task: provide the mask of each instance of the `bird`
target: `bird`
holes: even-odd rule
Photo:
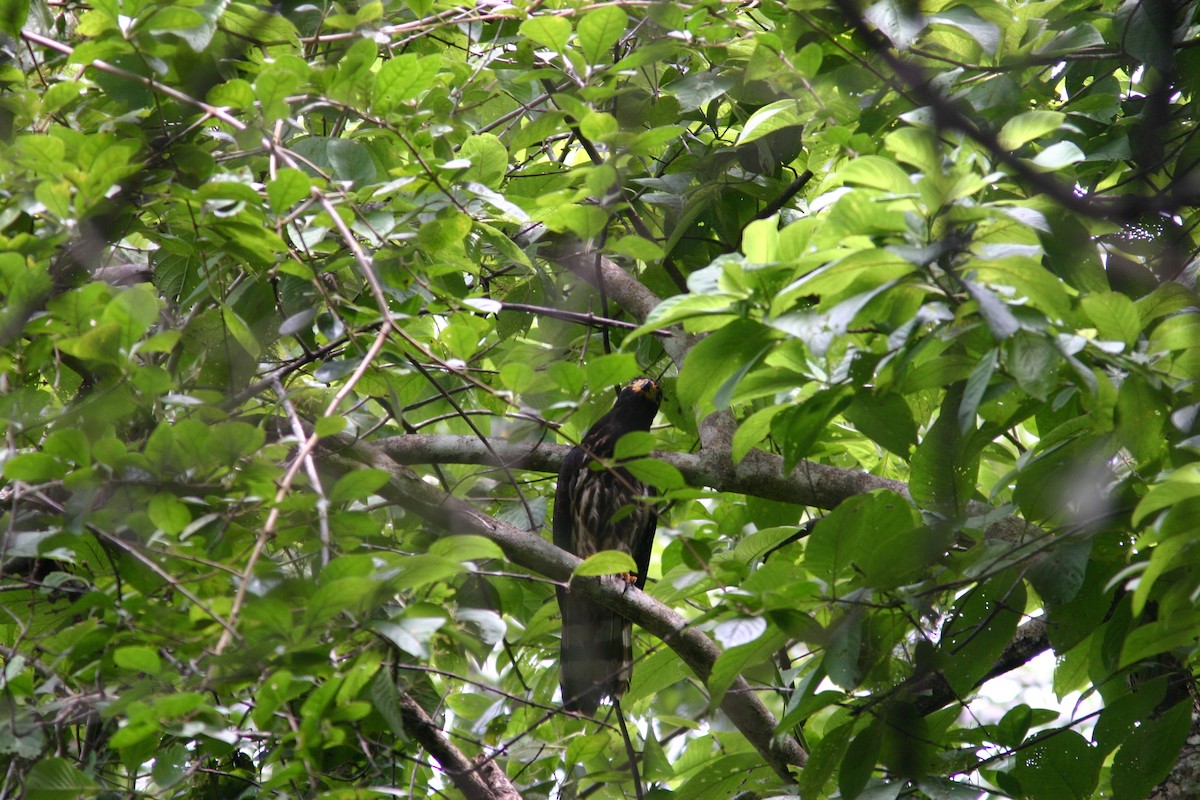
[[[626,433],[649,430],[662,401],[662,388],[651,378],[639,376],[621,389],[612,409],[591,426],[578,445],[572,448],[562,463],[557,482],[552,526],[555,545],[583,559],[603,550],[619,550],[630,554],[637,567],[637,574],[624,576],[627,582],[643,589],[657,523],[655,509],[644,499],[654,491],[620,466],[594,470],[593,461],[613,458],[616,442]],[[556,589],[563,622],[560,652],[560,683],[564,708],[593,717],[602,698],[609,697],[616,701],[628,689],[632,664],[632,624],[615,612],[561,586]]]

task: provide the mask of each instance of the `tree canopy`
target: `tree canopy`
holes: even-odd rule
[[[11,0],[2,5],[0,61],[0,502],[0,796],[187,798],[381,797],[554,798],[1158,798],[1198,796],[1191,696],[1200,640],[1200,307],[1195,290],[1200,216],[1200,17],[1192,0],[833,0],[651,2],[372,0],[308,3]],[[606,552],[583,562],[550,544],[554,478],[568,449],[612,403],[613,388],[640,374],[660,380],[667,396],[652,432],[623,437],[614,458],[657,491],[658,534],[645,592],[594,577],[627,571],[628,559]],[[633,682],[617,713],[568,714],[558,695],[558,586],[567,585],[636,622]],[[1017,702],[996,715],[978,704],[981,688],[1047,652],[1055,667],[1037,678],[1061,697],[1080,691],[1101,710],[1079,714]]]

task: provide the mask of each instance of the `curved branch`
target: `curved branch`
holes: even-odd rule
[[[687,619],[633,586],[592,579],[571,577],[581,560],[552,545],[540,536],[528,533],[491,517],[429,484],[375,446],[361,442],[348,445],[341,438],[325,440],[327,449],[321,461],[323,467],[339,475],[364,466],[385,470],[392,477],[379,495],[447,531],[483,536],[498,544],[512,562],[564,584],[633,621],[668,645],[700,679],[706,681],[721,651],[704,633],[690,626]],[[803,767],[808,755],[792,737],[776,736],[777,720],[740,676],[726,693],[721,709],[780,777],[791,782],[790,767]],[[345,445],[336,450],[334,442]]]
[[[743,460],[734,465],[728,451],[714,450],[698,454],[657,451],[650,455],[678,469],[689,485],[825,509],[832,509],[848,498],[878,489],[887,489],[909,497],[906,483],[859,471],[802,460],[789,474],[784,474],[782,457],[757,450],[750,451]],[[504,466],[557,474],[569,446],[538,442],[522,443],[493,442],[494,456],[474,438],[451,435],[419,435],[413,434],[383,438],[370,442],[396,463],[406,465],[440,463]],[[988,535],[1012,541],[1037,530],[1017,517],[1004,517],[988,527]],[[979,502],[971,507],[971,513],[983,515],[995,510]]]

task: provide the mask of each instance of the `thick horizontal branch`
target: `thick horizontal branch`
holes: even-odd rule
[[[728,454],[713,450],[702,455],[657,451],[652,456],[677,468],[689,485],[825,509],[832,509],[848,498],[877,489],[887,489],[909,497],[907,484],[860,471],[803,461],[788,474],[784,474],[782,457],[752,449],[741,462],[734,464]],[[489,451],[477,438],[451,435],[402,435],[375,440],[371,443],[399,464],[473,464],[557,473],[570,447],[540,442],[511,444],[492,440]],[[1012,541],[1031,530],[1024,521],[1008,516],[989,527],[989,534]],[[993,509],[981,505],[971,512],[983,514]]]
[[[512,562],[547,577],[570,585],[572,591],[577,591],[620,613],[668,645],[702,681],[706,681],[721,651],[703,632],[691,627],[685,618],[636,588],[593,579],[570,579],[581,560],[558,548],[540,536],[523,531],[495,519],[427,483],[375,446],[360,442],[324,451],[320,460],[322,468],[340,474],[366,466],[384,470],[392,476],[380,495],[437,526],[440,530],[484,536],[498,544]],[[720,708],[781,778],[791,781],[790,767],[803,767],[808,755],[792,737],[776,736],[777,720],[740,676],[728,690]]]

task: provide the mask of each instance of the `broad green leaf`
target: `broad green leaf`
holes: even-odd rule
[[[877,491],[849,498],[841,503],[817,524],[806,546],[805,565],[810,572],[832,586],[837,582],[855,576],[857,562],[870,556],[879,537],[893,532],[910,530],[919,520],[917,513],[905,498],[889,490]]]
[[[329,499],[331,503],[337,504],[350,501],[363,500],[373,494],[387,483],[390,477],[386,471],[378,469],[358,469],[347,473],[337,480],[333,487],[329,492]]]
[[[192,521],[192,515],[187,506],[171,493],[161,492],[151,497],[147,510],[151,521],[161,530],[170,535],[179,535]]]
[[[737,144],[747,144],[783,128],[803,125],[805,120],[801,117],[799,104],[793,99],[775,101],[756,110],[742,127],[737,140]]]
[[[522,22],[519,28],[520,33],[533,41],[558,53],[564,52],[568,40],[572,32],[571,22],[563,17],[548,15],[540,15],[526,19]]]
[[[479,134],[468,137],[459,148],[459,156],[471,160],[471,167],[464,172],[464,178],[492,188],[497,188],[506,174],[508,162],[508,153],[498,137],[492,134]]]
[[[404,53],[385,61],[376,76],[373,106],[377,113],[389,113],[402,104],[409,104],[433,86],[441,64],[440,57],[429,55],[420,56],[414,53]]]
[[[850,402],[852,394],[848,386],[841,385],[831,389],[823,389],[773,419],[771,427],[774,438],[779,442],[784,454],[784,468],[787,473],[802,459],[811,455],[818,442],[826,432],[828,425]]]
[[[724,294],[682,294],[668,298],[657,305],[646,318],[646,323],[630,336],[639,336],[672,325],[680,321],[699,316],[731,313],[738,298]]]
[[[157,675],[162,669],[161,659],[156,651],[150,647],[140,646],[126,646],[117,648],[113,652],[113,659],[116,664],[125,669],[145,673],[149,675]]]
[[[910,407],[901,396],[890,393],[886,394],[856,395],[842,414],[855,428],[881,446],[907,460],[918,441],[918,430]]]
[[[625,32],[629,16],[618,6],[601,6],[584,14],[579,20],[576,33],[578,43],[588,64],[595,66],[601,64],[609,55],[610,49],[618,43]]]
[[[765,633],[767,629],[767,621],[761,617],[738,617],[718,624],[713,633],[714,637],[721,646],[727,649],[753,642]]]
[[[1062,362],[1062,357],[1056,346],[1045,335],[1026,331],[1017,331],[1007,342],[1004,348],[1004,363],[1007,370],[1024,390],[1035,398],[1044,399],[1056,388],[1058,370]]]
[[[875,722],[858,733],[850,742],[845,752],[838,774],[838,784],[842,797],[851,800],[860,796],[872,774],[878,760],[883,738],[882,723]]]
[[[1197,642],[1196,625],[1200,623],[1200,614],[1193,612],[1179,614],[1167,619],[1147,623],[1131,631],[1126,637],[1120,651],[1119,667],[1123,668],[1166,652],[1180,648],[1195,649]]]
[[[60,479],[66,474],[66,468],[59,460],[47,454],[38,452],[32,452],[12,456],[3,462],[3,474],[6,479],[31,483],[40,483]]]
[[[834,775],[844,758],[855,731],[856,724],[852,721],[840,725],[827,732],[813,748],[808,761],[798,780],[798,789],[803,800],[816,800],[827,796],[824,792],[825,785]]]
[[[1030,582],[1038,593],[1047,603],[1057,606],[1070,602],[1082,588],[1092,549],[1091,540],[1073,541],[1057,542],[1045,556],[1034,565],[1029,574]]]
[[[1149,515],[1166,508],[1170,508],[1192,498],[1200,496],[1200,465],[1188,464],[1167,476],[1163,482],[1152,486],[1145,496],[1139,501],[1132,514],[1132,525],[1139,526]]]
[[[288,168],[279,169],[275,176],[267,185],[267,193],[272,211],[278,214],[283,214],[294,204],[306,199],[310,196],[311,186],[310,178],[301,170]]]
[[[1144,323],[1133,301],[1123,294],[1111,293],[1091,294],[1081,299],[1081,305],[1102,338],[1131,345],[1137,340],[1142,331]]]
[[[789,409],[785,405],[773,405],[759,410],[740,424],[733,438],[731,453],[734,463],[740,462],[752,448],[758,445],[769,434],[774,416]]]
[[[964,695],[972,692],[978,681],[992,669],[1001,653],[1008,644],[1024,614],[1026,595],[1024,584],[1009,571],[990,578],[987,582],[976,585],[955,603],[954,611],[943,623],[939,642],[945,678],[956,693]]]
[[[787,643],[787,636],[782,632],[767,626],[765,620],[760,620],[761,626],[756,623],[731,621],[736,631],[724,629],[730,636],[730,640],[749,639],[740,644],[729,646],[718,657],[707,680],[711,704],[719,705],[735,679],[754,664],[770,663],[775,653]],[[761,627],[762,634],[751,638],[747,638]]]
[[[1146,380],[1137,375],[1131,375],[1126,378],[1118,392],[1116,414],[1117,430],[1122,442],[1130,451],[1134,458],[1143,463],[1154,460],[1163,452],[1165,445],[1163,434],[1167,419],[1168,411],[1160,394],[1156,393]]]
[[[623,385],[639,375],[639,370],[636,358],[632,353],[614,353],[590,359],[586,366],[586,372],[588,383],[594,391],[601,392],[614,385]]]
[[[914,190],[914,186],[908,175],[892,160],[877,156],[863,156],[849,161],[838,170],[837,175],[843,182],[857,184],[896,194],[911,194]]]
[[[763,325],[745,320],[735,320],[703,339],[692,348],[686,358],[677,383],[679,398],[684,407],[701,412],[705,405],[709,404],[719,387],[736,372],[758,356],[766,345],[773,341],[770,332]]]
[[[585,559],[573,572],[573,576],[595,576],[636,574],[638,568],[631,555],[627,552],[612,550],[606,550],[597,553]]]
[[[30,769],[25,784],[25,797],[29,800],[75,800],[83,796],[93,796],[98,790],[97,785],[68,759],[56,757],[39,759]]]
[[[635,457],[648,455],[653,448],[656,440],[652,433],[641,431],[632,431],[622,435],[615,444],[613,454],[614,459],[621,461]]]
[[[1002,128],[998,137],[999,145],[1008,150],[1016,150],[1026,143],[1039,138],[1058,129],[1064,122],[1065,116],[1062,112],[1035,110],[1025,112],[1009,119]]]
[[[1091,797],[1097,784],[1102,760],[1096,750],[1076,730],[1055,730],[1052,735],[1034,739],[1017,752],[1015,774],[1030,800],[1085,800]]]
[[[1160,714],[1156,714],[1132,727],[1129,735],[1117,753],[1112,765],[1112,783],[1114,796],[1133,799],[1147,797],[1171,772],[1188,737],[1191,717],[1189,701],[1177,703]]]

